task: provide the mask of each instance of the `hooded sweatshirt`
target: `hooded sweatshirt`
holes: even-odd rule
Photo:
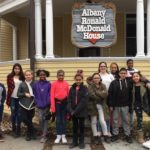
[[[120,107],[129,106],[130,108],[132,101],[132,84],[126,79],[120,80],[122,79],[117,79],[113,81],[112,82],[110,85],[108,93],[109,97],[108,95],[108,105],[111,107]]]

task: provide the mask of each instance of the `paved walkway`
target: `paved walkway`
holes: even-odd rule
[[[68,146],[69,145],[54,145],[52,149],[53,150],[70,150]],[[90,145],[88,144],[86,144],[85,150],[91,150]],[[73,149],[71,150],[81,150],[77,147]]]
[[[24,137],[18,138],[16,139],[10,136],[6,135],[5,136],[5,142],[0,142],[0,150],[42,150],[44,145],[45,144],[40,143],[39,140],[32,140],[27,142]]]
[[[139,144],[135,141],[131,144],[126,143],[128,142],[120,141],[119,139],[119,141],[108,144],[107,143],[103,143],[106,150],[148,150],[146,148],[142,147],[143,146]]]
[[[28,142],[26,141],[25,140],[23,137],[15,139],[13,137],[6,135],[5,136],[5,142],[0,142],[0,150],[43,150],[44,144],[40,143],[39,140],[32,140]],[[123,141],[119,141],[112,143],[108,144],[104,142],[105,143],[103,143],[106,150],[147,150],[147,149],[143,147],[135,141],[131,144],[129,144]],[[54,145],[52,148],[52,150],[69,150],[68,145]],[[86,144],[85,150],[91,150],[90,145],[88,144]],[[74,150],[81,150],[78,148],[79,147],[72,149]]]

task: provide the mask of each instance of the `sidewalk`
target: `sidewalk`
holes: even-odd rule
[[[104,146],[106,150],[148,150],[146,148],[142,147],[143,146],[139,144],[135,141],[134,140],[132,144],[128,144],[127,142],[120,140],[119,141],[108,144],[104,142],[103,143]]]
[[[5,136],[5,142],[0,142],[0,150],[43,150],[44,144],[39,142],[39,140],[36,140],[26,141],[24,137],[16,138],[16,139],[10,136],[6,135]]]
[[[44,148],[44,144],[39,142],[39,138],[38,140],[32,140],[27,142],[24,138],[25,137],[18,138],[16,139],[8,135],[5,135],[5,142],[0,142],[0,150],[43,150],[43,149]],[[104,142],[103,143],[105,150],[147,150],[147,149],[143,147],[135,141],[131,144],[128,144],[127,142],[120,140],[119,141],[108,144]],[[60,144],[56,145],[50,146],[49,144],[48,144],[46,149],[44,149],[45,150],[69,150],[69,146],[67,145],[62,145]],[[92,149],[91,149],[90,144],[86,144],[86,146],[84,150],[96,150],[100,150],[99,146],[93,146]],[[81,150],[77,147],[72,150]],[[51,148],[51,146],[52,146],[52,149]]]

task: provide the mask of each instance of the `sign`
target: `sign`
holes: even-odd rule
[[[80,48],[91,47],[108,47],[112,45],[116,42],[117,37],[116,30],[115,15],[116,17],[116,8],[114,4],[112,3],[84,3],[86,4],[80,3],[75,3],[72,10],[72,25],[71,38],[72,42],[75,46]]]

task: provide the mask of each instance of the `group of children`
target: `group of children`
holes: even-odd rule
[[[39,116],[40,128],[42,132],[40,142],[44,143],[47,139],[48,123],[48,115],[55,115],[56,119],[56,138],[54,143],[67,143],[66,132],[66,115],[70,115],[72,122],[72,142],[69,149],[79,146],[81,150],[85,147],[84,138],[85,119],[89,116],[90,117],[92,133],[93,133],[92,142],[97,145],[101,140],[101,136],[104,136],[104,141],[108,143],[113,142],[119,139],[119,126],[123,127],[125,138],[128,143],[132,143],[132,138],[131,134],[133,123],[133,112],[135,112],[137,119],[138,140],[139,144],[144,142],[143,133],[143,128],[142,124],[143,120],[143,97],[146,92],[146,87],[150,87],[149,81],[143,78],[139,72],[133,68],[133,60],[131,59],[126,61],[128,68],[119,68],[115,62],[110,65],[110,72],[108,72],[106,62],[99,62],[98,72],[87,78],[87,85],[83,84],[84,79],[83,70],[78,70],[75,75],[73,84],[70,89],[68,82],[64,80],[65,73],[62,69],[57,71],[57,80],[51,83],[45,78],[49,76],[49,72],[45,70],[38,70],[36,74],[39,80],[33,82],[33,73],[30,69],[23,73],[21,65],[17,63],[13,65],[12,72],[7,77],[7,84],[8,88],[7,95],[4,85],[0,83],[0,129],[1,129],[2,116],[5,98],[6,100],[6,104],[10,107],[11,111],[12,134],[16,137],[20,137],[21,127],[21,122],[23,122],[27,127],[26,141],[36,138],[35,131],[32,120],[35,114],[35,107],[38,108]],[[2,139],[2,134],[0,130],[0,137]]]

